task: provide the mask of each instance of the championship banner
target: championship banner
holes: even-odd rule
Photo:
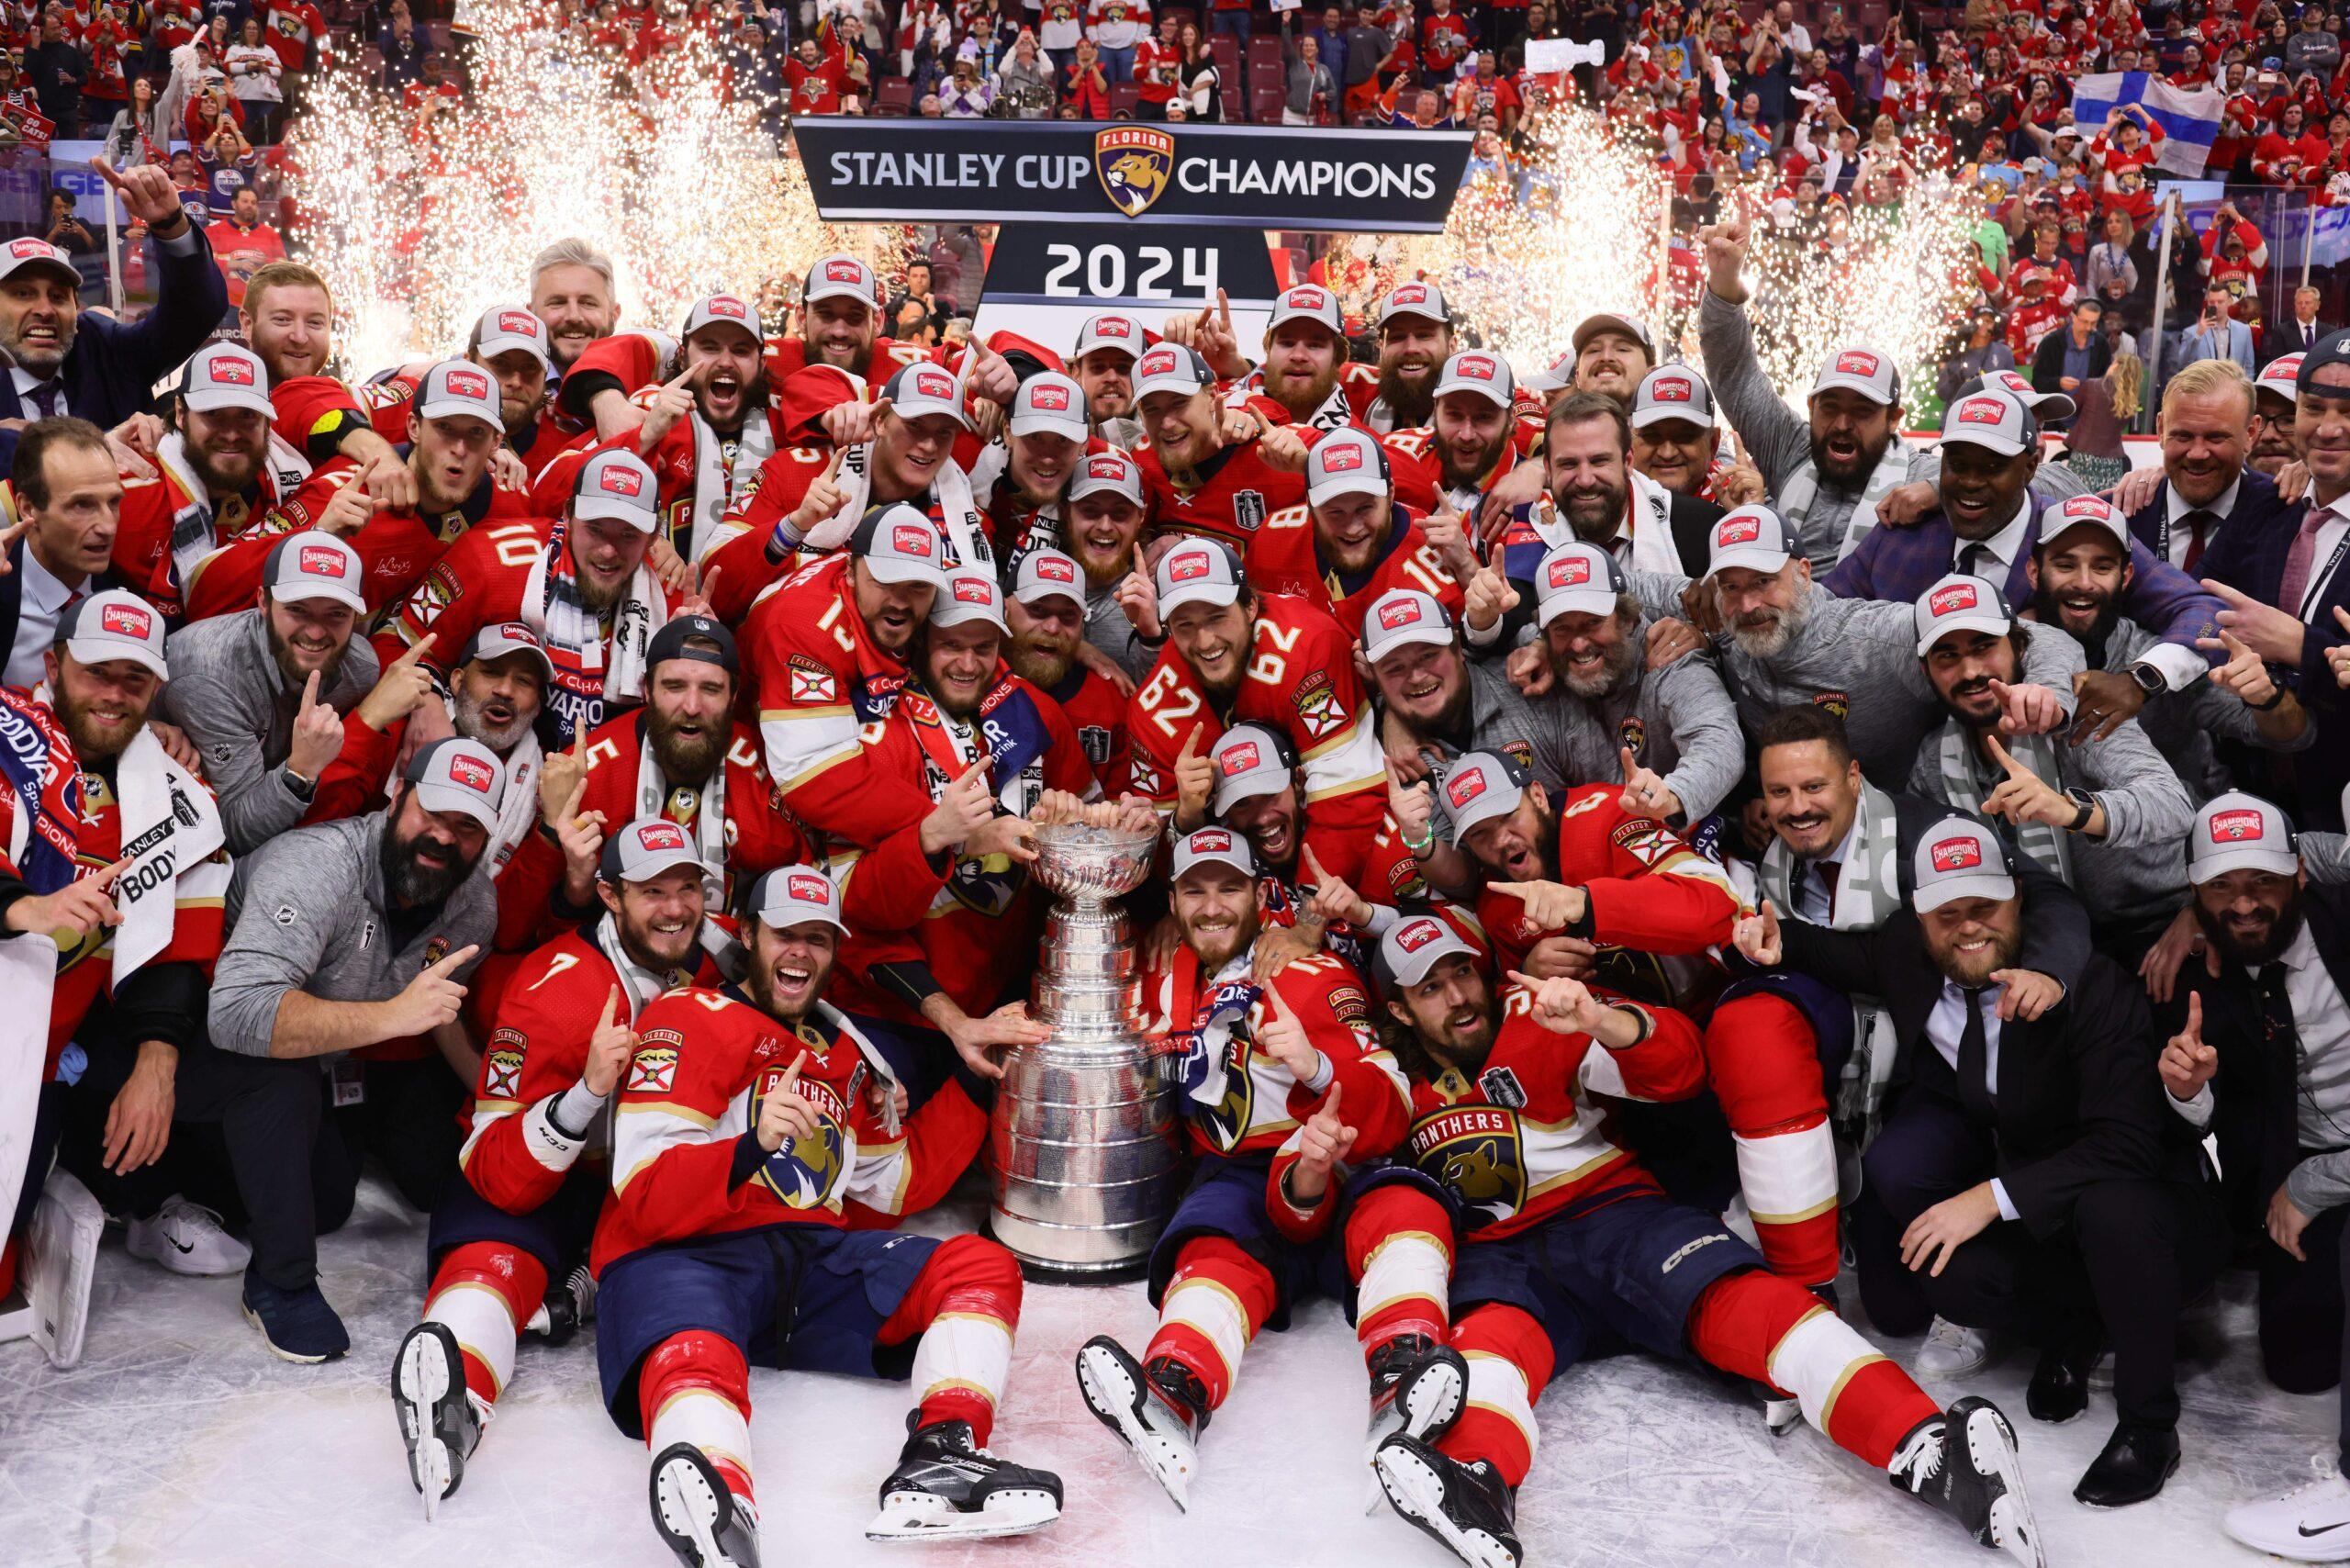
[[[819,213],[826,221],[1003,222],[1058,219],[1302,230],[1440,232],[1467,164],[1472,133],[1142,123],[967,121],[824,117],[798,118],[792,132]]]

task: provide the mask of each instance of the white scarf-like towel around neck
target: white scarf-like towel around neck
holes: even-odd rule
[[[543,748],[535,733],[527,730],[505,760],[507,782],[497,825],[483,853],[493,881],[501,874],[520,843],[536,828],[539,816],[538,787],[543,762]]]
[[[699,563],[722,541],[719,526],[738,493],[746,493],[777,446],[767,409],[754,408],[746,418],[733,463],[726,461],[723,440],[697,411],[688,415],[692,430],[695,473],[688,559]]]
[[[708,908],[722,909],[725,906],[727,846],[725,833],[726,813],[725,759],[722,756],[712,770],[711,776],[699,789],[691,829],[701,863]],[[670,788],[655,755],[647,723],[638,767],[635,812],[638,819],[666,817]]]
[[[546,644],[578,655],[586,668],[604,667],[604,697],[610,702],[632,702],[642,700],[651,635],[670,615],[667,595],[648,562],[641,561],[613,611],[613,626],[608,644],[599,617],[578,596],[567,550],[565,524],[559,520],[531,569],[522,590],[520,617]]]
[[[933,483],[933,492],[938,501],[953,566],[968,566],[991,572],[995,565],[985,525],[975,503],[970,479],[950,458],[942,462]],[[845,493],[845,504],[832,516],[811,528],[800,548],[811,554],[824,554],[845,546],[870,502],[872,443],[842,449],[842,461],[834,483]]]
[[[173,932],[174,908],[180,897],[207,898],[225,895],[231,868],[227,859],[210,860],[225,841],[224,826],[212,794],[176,761],[168,756],[151,731],[142,727],[128,745],[117,765],[115,789],[120,823],[120,857],[132,861],[115,883],[116,902],[123,919],[111,936],[113,981],[117,986],[168,946]]]

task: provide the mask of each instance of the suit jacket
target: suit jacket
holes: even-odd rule
[[[1708,575],[1712,526],[1727,514],[1725,509],[1710,501],[1675,492],[1671,495],[1668,520],[1684,571],[1694,579],[1701,579]]]
[[[2246,323],[2231,319],[2223,323],[2224,331],[2205,331],[2199,324],[2186,332],[2182,342],[2181,364],[2210,359],[2232,359],[2250,374],[2255,368],[2252,333]]]
[[[2207,536],[2205,553],[2198,566],[2199,575],[2253,592],[2252,586],[2238,577],[2255,544],[2270,529],[2283,528],[2286,546],[2301,516],[2301,507],[2282,501],[2271,478],[2247,467],[2242,472],[2233,505],[2217,530]],[[2168,560],[2167,523],[2171,489],[2165,478],[2151,503],[2128,516],[2132,535],[2157,559]],[[2281,572],[2282,553],[2276,557]]]
[[[127,323],[83,310],[79,315],[73,345],[60,371],[69,413],[107,430],[154,405],[149,389],[190,357],[221,323],[229,309],[225,280],[199,228],[190,254],[176,256],[156,242],[151,251],[157,264],[157,300],[153,308],[137,321]],[[0,421],[38,417],[38,411],[20,403],[12,376],[0,373]],[[12,463],[17,437],[13,430],[0,430],[0,472]]]
[[[2269,324],[2263,331],[2259,362],[2263,367],[2277,359],[2291,353],[2300,353],[2341,330],[2341,325],[2320,320],[2311,324],[2308,342],[2304,342],[2304,330],[2299,322],[2288,319]]]
[[[1844,597],[1912,603],[1952,568],[1959,541],[1946,516],[1938,509],[1909,527],[1878,525],[1821,580],[1828,591]],[[2209,662],[2212,655],[2194,648],[2197,638],[2212,634],[2222,601],[2201,589],[2195,581],[2133,542],[2132,581],[2120,599],[2120,611],[2168,642],[2184,645]],[[2046,503],[2034,493],[2029,499],[2034,514],[2002,588],[2011,605],[2029,605],[2033,596],[2026,561],[2038,542]]]
[[[2183,964],[2172,1002],[2159,1011],[2159,1038],[2165,1040],[2183,1025],[2188,995],[2202,997],[2202,1039],[2219,1050],[2219,1069],[2211,1086],[2215,1107],[2210,1129],[2218,1140],[2222,1193],[2232,1223],[2241,1233],[2260,1235],[2266,1205],[2300,1158],[2297,1103],[2299,1064],[2289,1040],[2266,1040],[2255,975],[2230,959],[2216,981],[2199,961]],[[2301,905],[2314,946],[2337,989],[2350,1001],[2350,889],[2311,882],[2302,889]]]
[[[1996,1088],[1995,1171],[2024,1225],[2039,1238],[2062,1231],[2082,1193],[2096,1182],[2151,1178],[2199,1182],[2202,1170],[2191,1126],[2161,1103],[2155,1039],[2142,985],[2110,959],[2094,955],[2064,999],[2037,1020],[2014,1019],[2001,1025]],[[1917,1090],[1919,1052],[1934,1054],[1925,1025],[1942,992],[1943,976],[1927,956],[1917,917],[1905,908],[1874,932],[1839,932],[1797,923],[1782,924],[1785,966],[1828,984],[1864,991],[1884,1000],[1897,1031],[1897,1056],[1887,1091],[1888,1114],[1899,1096]]]
[[[2035,390],[2045,394],[2066,391],[2060,384],[2064,372],[2065,355],[2071,338],[2069,320],[2046,335],[2034,353],[2031,376]],[[2096,332],[2087,349],[2087,379],[2093,379],[2104,375],[2109,367],[2113,351],[2102,332]]]

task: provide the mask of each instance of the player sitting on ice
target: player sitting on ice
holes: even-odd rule
[[[1392,1148],[1403,1126],[1402,1083],[1392,1060],[1371,1039],[1368,999],[1358,973],[1330,954],[1296,959],[1262,982],[1251,977],[1261,924],[1256,868],[1243,837],[1228,828],[1203,827],[1175,843],[1171,904],[1181,944],[1143,980],[1152,1029],[1167,1034],[1200,1170],[1152,1254],[1148,1277],[1160,1324],[1139,1360],[1108,1336],[1090,1339],[1076,1358],[1084,1399],[1178,1504],[1187,1507],[1200,1433],[1231,1392],[1244,1351],[1261,1327],[1285,1327],[1292,1303],[1315,1287],[1343,1296],[1337,1259],[1316,1241],[1330,1226],[1329,1165],[1339,1153],[1373,1158]],[[1344,1223],[1346,1267],[1358,1287],[1358,1334],[1372,1375],[1375,1417],[1382,1400],[1431,1424],[1456,1411],[1466,1369],[1442,1351],[1449,1229],[1398,1222],[1399,1210],[1422,1211],[1417,1189],[1372,1183],[1354,1193]]]
[[[1415,1121],[1397,1157],[1443,1185],[1455,1202],[1463,1236],[1449,1292],[1456,1319],[1449,1341],[1470,1366],[1468,1397],[1457,1420],[1432,1433],[1398,1432],[1382,1440],[1373,1462],[1395,1511],[1477,1568],[1515,1568],[1523,1559],[1514,1523],[1514,1495],[1532,1464],[1537,1435],[1532,1406],[1550,1379],[1579,1358],[1639,1349],[1769,1383],[1839,1445],[1885,1470],[1894,1486],[1955,1518],[1981,1541],[2035,1565],[2042,1562],[2011,1426],[1989,1401],[1969,1395],[1944,1410],[1799,1283],[1769,1272],[1763,1259],[1707,1213],[1672,1202],[1631,1155],[1610,1141],[1595,1097],[1685,1099],[1705,1082],[1698,1031],[1685,1015],[1563,978],[1527,980],[1497,998],[1478,951],[1434,915],[1397,921],[1382,939],[1382,1040],[1409,1076]]]
[[[699,1568],[755,1568],[759,1562],[749,1446],[748,1363],[912,1381],[918,1392],[906,1439],[867,1536],[885,1540],[1027,1533],[1059,1517],[1059,1478],[993,1457],[984,1448],[1008,1373],[1023,1282],[1013,1255],[990,1239],[844,1229],[845,1200],[890,1212],[915,1177],[875,1025],[847,1016],[822,1001],[845,928],[834,883],[814,867],[790,866],[768,872],[753,886],[744,930],[751,965],[744,988],[674,991],[637,1017],[639,1045],[613,1120],[614,1196],[599,1225],[592,1261],[599,1282],[598,1349],[603,1396],[615,1423],[653,1449],[651,1489],[655,1526],[682,1561]]]
[[[584,1264],[607,1182],[605,1112],[637,1044],[630,1023],[654,997],[677,985],[714,982],[717,972],[703,949],[704,883],[696,841],[677,823],[652,816],[631,823],[604,842],[597,890],[606,913],[524,958],[506,992],[484,1055],[457,1175],[434,1208],[427,1247],[435,1270],[422,1318],[401,1341],[391,1389],[411,1472],[429,1518],[461,1483],[465,1465],[512,1371],[519,1333],[525,1327],[562,1344],[588,1315],[594,1293]]]

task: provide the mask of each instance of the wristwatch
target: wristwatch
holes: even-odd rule
[[[2076,787],[2064,790],[2065,798],[2076,807],[2076,817],[2068,824],[2067,832],[2081,833],[2091,821],[2097,809],[2097,802],[2093,795],[2086,790]]]
[[[2148,662],[2139,661],[2129,666],[2127,672],[2143,691],[2151,697],[2166,690],[2168,682],[2160,670]]]
[[[316,780],[303,777],[289,767],[284,767],[282,770],[285,781],[289,790],[298,799],[306,802],[312,800],[316,787]]]

